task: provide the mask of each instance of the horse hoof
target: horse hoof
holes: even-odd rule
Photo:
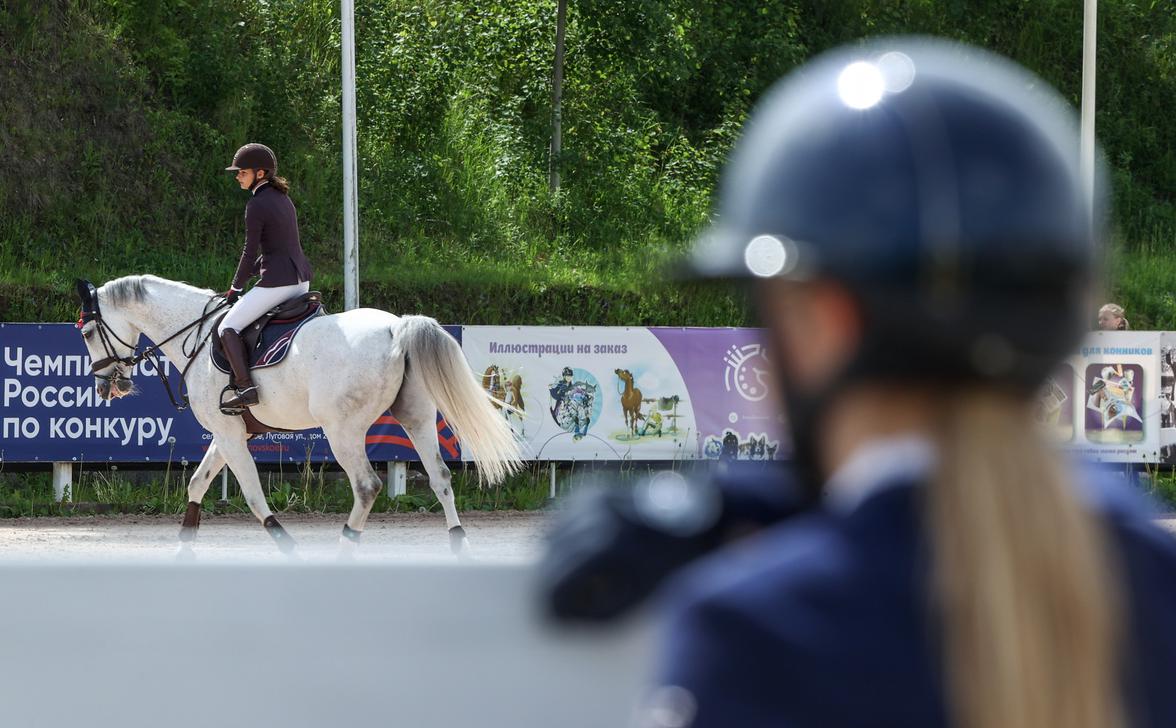
[[[358,550],[358,543],[340,535],[338,541],[338,547],[336,555],[336,561],[342,563],[346,563],[355,562]]]
[[[455,555],[462,556],[463,554],[468,555],[468,540],[464,530],[460,525],[449,529],[449,533],[451,550]]]
[[[198,534],[198,528],[185,526],[180,529],[178,536],[181,543],[190,543],[194,541]]]
[[[275,517],[271,515],[265,519],[263,524],[266,530],[274,541],[281,553],[288,554],[293,552],[296,546],[296,542],[280,524]]]
[[[178,562],[193,562],[196,560],[196,556],[195,552],[188,542],[186,542],[181,544],[175,556],[175,560]]]

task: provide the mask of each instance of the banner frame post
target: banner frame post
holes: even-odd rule
[[[53,481],[54,499],[56,503],[67,502],[72,502],[72,479],[73,462],[53,462]]]

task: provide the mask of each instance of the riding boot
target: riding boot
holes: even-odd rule
[[[252,381],[246,353],[245,345],[237,331],[230,329],[225,329],[221,337],[224,352],[232,370],[232,380],[237,392],[236,396],[224,402],[222,407],[229,408],[241,408],[255,406],[259,401],[257,389]]]

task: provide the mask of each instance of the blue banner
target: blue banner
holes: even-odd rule
[[[0,462],[98,462],[139,463],[199,461],[211,442],[211,435],[200,426],[190,411],[177,412],[167,397],[151,363],[143,361],[131,373],[139,394],[106,402],[97,397],[90,359],[77,330],[70,324],[0,323]],[[330,462],[334,459],[325,435],[318,429],[294,433],[273,433],[252,438],[249,447],[258,462]],[[374,423],[367,436],[367,455],[372,461],[419,460],[404,431],[387,412]],[[437,433],[443,458],[460,460],[460,450],[453,434],[439,416]],[[180,381],[179,368],[160,355],[161,364],[176,388]],[[445,329],[461,343],[461,328],[453,325]],[[152,344],[144,337],[140,343],[144,346]]]

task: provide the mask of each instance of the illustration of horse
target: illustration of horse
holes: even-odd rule
[[[506,391],[502,383],[502,376],[500,368],[496,364],[492,364],[486,368],[482,378],[482,387],[490,396],[494,400],[493,405],[498,409],[502,410],[501,402],[506,400]]]
[[[507,407],[502,408],[508,423],[512,423],[513,418],[518,418],[518,432],[521,437],[524,433],[525,419],[525,404],[522,394],[522,375],[515,374],[506,384],[504,401]]]
[[[637,436],[637,422],[641,417],[642,391],[633,387],[634,379],[630,371],[616,368],[615,373],[624,384],[625,388],[621,395],[621,402],[624,413],[625,422],[630,432],[630,436]]]

